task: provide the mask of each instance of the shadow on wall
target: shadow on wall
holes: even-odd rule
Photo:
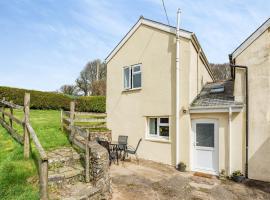
[[[268,137],[268,138],[260,147],[255,153],[249,160],[249,178],[259,180],[270,182],[270,141],[270,137]],[[269,186],[269,190],[270,192],[270,188]]]

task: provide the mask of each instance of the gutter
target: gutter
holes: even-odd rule
[[[248,158],[249,140],[249,105],[248,84],[248,67],[246,66],[234,65],[235,63],[233,59],[232,58],[232,54],[229,55],[231,70],[232,74],[232,79],[235,80],[235,68],[245,69],[246,73],[246,82],[245,80],[246,88],[246,121],[246,155],[245,172],[245,177],[248,178]]]
[[[196,33],[192,33],[191,35],[191,39],[192,43],[200,56],[201,58],[202,56],[202,60],[206,66],[206,69],[214,82],[216,80],[211,69],[210,70],[210,65],[204,52],[195,34]]]
[[[226,113],[230,111],[228,110],[231,109],[231,112],[241,112],[241,111],[243,107],[243,105],[228,105],[226,106],[203,106],[189,107],[189,113],[205,113],[205,112],[207,113],[222,112]]]
[[[179,162],[179,147],[180,129],[179,125],[180,121],[180,116],[179,118],[180,112],[180,93],[179,89],[180,79],[180,69],[179,60],[180,54],[179,56],[180,50],[180,14],[181,12],[179,8],[178,7],[177,14],[177,18],[176,37],[176,162],[175,164],[177,169]]]

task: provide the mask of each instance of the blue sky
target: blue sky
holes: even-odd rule
[[[60,0],[0,0],[0,85],[49,91],[58,89],[63,84],[72,84],[87,61],[97,58],[104,59],[138,19],[140,15],[148,18],[166,23],[166,20],[161,0]],[[165,0],[171,26],[175,24],[176,10],[178,6],[182,10],[181,23],[182,28],[195,32],[210,62],[222,63],[228,61],[228,55],[248,36],[266,20],[270,17],[270,0],[265,0]]]

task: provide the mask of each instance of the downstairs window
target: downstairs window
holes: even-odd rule
[[[148,118],[148,135],[149,137],[165,139],[169,139],[169,118],[167,117],[152,117]]]

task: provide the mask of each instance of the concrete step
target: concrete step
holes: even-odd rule
[[[56,192],[51,192],[50,195],[50,199],[72,200],[88,200],[102,199],[100,196],[99,190],[90,183],[76,182],[78,183],[72,184],[66,184],[60,189]]]
[[[64,166],[59,168],[51,169],[48,172],[48,182],[50,187],[55,187],[60,188],[64,185],[62,184],[71,184],[75,183],[79,181],[84,181],[84,168],[79,164],[72,166]]]
[[[53,169],[65,166],[72,166],[75,164],[81,163],[80,162],[80,155],[71,147],[62,147],[49,152],[48,151],[48,155],[49,161],[48,159],[49,165],[49,169]]]

